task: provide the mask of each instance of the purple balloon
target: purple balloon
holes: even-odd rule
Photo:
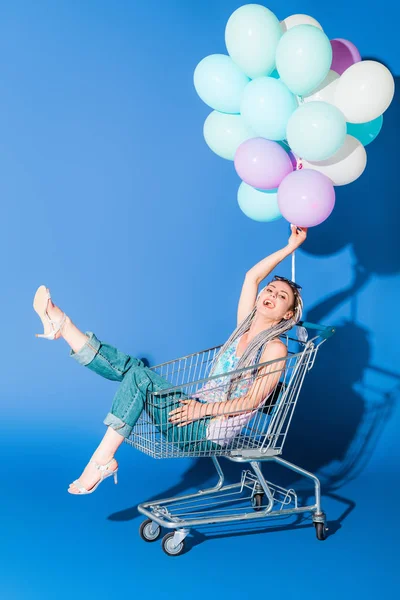
[[[311,169],[305,169],[292,172],[283,180],[278,189],[278,203],[279,209],[284,218],[291,223],[301,227],[312,227],[320,224],[327,219],[333,210],[335,203],[335,194],[334,187],[330,179],[321,173]]]
[[[338,38],[330,41],[332,48],[332,60],[331,69],[340,75],[349,67],[354,64],[361,61],[361,56],[358,50],[354,44],[347,40]]]
[[[278,143],[264,138],[252,138],[242,143],[236,151],[234,159],[235,168],[240,178],[246,183],[251,186],[261,190],[267,190],[276,189],[285,177],[293,171],[292,163],[288,154]]]

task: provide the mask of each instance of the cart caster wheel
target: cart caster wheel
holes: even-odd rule
[[[162,548],[165,553],[170,556],[176,556],[182,554],[184,550],[185,545],[184,540],[182,541],[175,547],[172,546],[172,540],[175,534],[176,533],[172,532],[167,534],[163,537],[162,544]]]
[[[139,534],[144,541],[151,542],[155,541],[160,538],[161,532],[161,528],[158,524],[153,532],[152,527],[153,521],[150,519],[148,519],[141,523],[139,530]]]
[[[255,511],[258,511],[263,510],[262,506],[264,494],[262,493],[257,493],[252,496],[251,503],[252,506]]]
[[[327,530],[325,526],[325,523],[318,522],[314,523],[314,524],[316,531],[316,535],[318,540],[323,541],[325,540],[327,536],[326,532]]]

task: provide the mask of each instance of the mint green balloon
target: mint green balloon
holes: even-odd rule
[[[229,54],[242,71],[252,78],[269,75],[275,67],[275,56],[278,43],[283,34],[279,20],[271,10],[259,4],[247,4],[235,10],[228,20],[225,31],[225,42]]]
[[[383,124],[383,115],[380,115],[375,119],[371,121],[357,124],[353,123],[347,123],[347,133],[351,135],[357,139],[362,143],[364,147],[373,141],[379,134]]]
[[[281,80],[270,77],[260,77],[249,82],[243,93],[240,110],[244,120],[258,136],[276,141],[285,139],[288,120],[298,105],[296,98]]]
[[[229,114],[213,111],[208,116],[204,124],[203,132],[206,143],[218,156],[230,160],[234,160],[235,153],[240,144],[249,139],[257,136],[252,130],[244,121],[241,115],[235,114]]]
[[[321,101],[314,101],[300,105],[290,118],[287,127],[287,141],[291,149],[298,157],[306,159],[308,161],[320,161],[325,160],[332,156],[343,145],[346,135],[346,122],[343,114],[339,109],[332,105]]]
[[[197,92],[201,99],[210,107],[221,112],[235,114],[240,113],[240,103],[243,92],[247,84],[250,80],[239,68],[228,55],[215,54],[206,57],[200,61],[195,70],[194,75],[194,85]]]
[[[262,191],[252,187],[244,182],[242,182],[238,190],[238,203],[240,208],[245,215],[253,220],[261,222],[271,222],[280,219],[282,215],[279,210],[277,196],[277,190]]]
[[[299,96],[304,96],[311,93],[325,78],[329,72],[332,61],[332,48],[329,39],[322,30],[312,25],[297,25],[284,33],[278,44],[276,55],[276,68],[282,80],[293,93]]]

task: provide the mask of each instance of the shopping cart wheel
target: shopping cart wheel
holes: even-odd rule
[[[182,554],[184,550],[185,545],[183,540],[175,547],[172,546],[172,540],[176,532],[172,532],[167,534],[163,537],[162,544],[163,551],[167,554],[171,556],[176,556]]]
[[[262,493],[257,493],[252,496],[251,503],[252,506],[255,511],[259,511],[263,509],[262,507],[264,494]]]
[[[327,536],[326,532],[327,530],[325,526],[325,523],[317,522],[315,523],[314,523],[316,531],[316,535],[318,540],[323,541],[325,540]]]
[[[151,542],[155,541],[160,538],[161,532],[161,527],[153,522],[151,519],[148,519],[141,523],[139,530],[139,534],[144,541]]]

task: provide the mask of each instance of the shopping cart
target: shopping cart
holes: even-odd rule
[[[162,538],[162,548],[169,556],[180,555],[184,550],[184,543],[190,529],[212,524],[221,524],[305,513],[311,513],[318,540],[326,539],[326,517],[321,508],[321,491],[319,478],[280,457],[306,373],[313,368],[318,349],[334,332],[334,328],[308,323],[301,323],[281,338],[289,348],[287,357],[218,375],[209,376],[210,367],[221,345],[151,367],[171,384],[170,388],[147,394],[146,407],[126,442],[153,458],[191,457],[211,457],[219,478],[214,487],[178,497],[166,498],[140,504],[137,510],[148,518],[140,525],[140,534],[143,540],[151,542],[160,538],[163,527],[170,531]],[[255,384],[264,386],[265,398],[253,411],[230,411],[228,415],[220,414],[211,421],[209,417],[202,430],[207,432],[207,437],[201,440],[188,436],[185,427],[175,428],[173,436],[166,416],[164,423],[154,418],[156,410],[166,401],[170,407],[173,398],[179,399],[183,395],[192,398],[206,389],[211,394],[223,390],[227,399],[234,395],[235,386],[247,385],[248,389]],[[261,470],[261,461],[275,462],[312,480],[315,487],[315,505],[299,506],[296,492],[292,489],[286,489],[265,479]],[[243,469],[239,483],[224,485],[224,474],[217,456],[239,463],[248,463],[251,469]],[[244,422],[235,436],[227,439],[226,432],[231,421],[237,429],[238,414]],[[272,394],[268,386],[271,376],[279,372],[280,379]],[[199,429],[202,422],[195,421]]]

